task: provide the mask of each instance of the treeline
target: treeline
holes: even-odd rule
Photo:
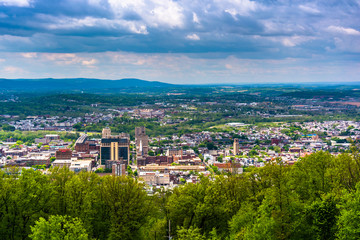
[[[8,139],[13,138],[20,141],[24,142],[25,144],[29,144],[34,143],[36,138],[42,138],[47,134],[55,134],[59,135],[60,139],[64,140],[65,141],[74,141],[78,139],[80,135],[79,133],[62,132],[46,131],[21,131],[17,130],[13,131],[1,131],[0,129],[0,142],[6,142]]]
[[[45,236],[68,233],[71,239],[164,239],[170,235],[173,239],[209,239],[213,240],[268,239],[358,239],[360,235],[360,157],[358,150],[335,157],[326,152],[318,152],[301,159],[292,166],[283,164],[279,159],[268,163],[264,167],[249,169],[241,175],[212,175],[208,177],[200,176],[200,183],[182,185],[170,191],[160,191],[151,196],[146,193],[145,186],[136,180],[128,177],[100,177],[94,173],[85,173],[75,174],[66,169],[54,169],[48,176],[32,170],[23,170],[20,176],[1,171],[0,186],[0,235],[4,239],[41,239]],[[65,226],[56,233],[58,226]],[[65,224],[53,224],[60,221]]]

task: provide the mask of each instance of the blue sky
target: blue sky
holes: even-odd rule
[[[323,0],[319,1],[275,0],[261,0],[257,1],[243,0],[65,0],[61,1],[37,0],[0,0],[0,78],[86,77],[108,79],[118,79],[130,77],[174,83],[200,84],[207,83],[322,82],[341,82],[360,81],[360,0]]]

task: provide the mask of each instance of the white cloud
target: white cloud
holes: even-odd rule
[[[96,64],[98,61],[96,59],[93,59],[89,60],[84,60],[82,61],[82,65],[88,66]]]
[[[121,20],[123,19],[111,19],[101,18],[87,17],[79,19],[80,18],[66,17],[56,17],[48,15],[40,14],[39,13],[38,18],[52,22],[45,24],[46,28],[51,30],[62,29],[75,29],[83,27],[97,27],[114,30],[125,30],[129,31],[133,33],[142,34],[148,34],[147,27],[140,22]]]
[[[8,74],[21,74],[26,72],[25,70],[19,67],[11,66],[7,66],[3,68],[3,72],[7,73]]]
[[[29,7],[31,3],[31,1],[29,0],[0,0],[0,5],[8,6],[25,7]]]
[[[235,18],[237,14],[241,15],[246,16],[250,14],[250,13],[259,9],[263,7],[258,3],[254,1],[246,0],[216,0],[213,2],[215,2],[218,8],[230,14]]]
[[[299,5],[299,8],[304,11],[312,14],[319,14],[320,12],[315,6],[307,5]]]
[[[230,64],[225,64],[225,68],[228,69],[233,69],[233,66]]]
[[[154,27],[168,27],[173,28],[180,27],[180,28],[184,26],[184,20],[183,8],[176,2],[169,0],[124,0],[120,1],[116,0],[109,0],[110,7],[115,14],[117,19],[121,19],[125,13],[129,11],[134,12],[140,16],[141,16],[143,22],[141,24]]]
[[[21,53],[21,55],[25,58],[36,58],[37,57],[37,53],[35,52],[29,52],[25,53]]]
[[[360,35],[360,31],[356,30],[352,28],[346,28],[339,26],[330,26],[327,28],[330,32],[343,34],[350,35]]]
[[[200,24],[200,22],[196,13],[194,11],[193,13],[193,19],[192,19],[194,23]]]
[[[286,47],[294,47],[299,45],[305,42],[310,41],[316,39],[316,37],[306,36],[299,36],[295,35],[297,36],[285,37],[269,37],[268,39],[275,42],[279,42]]]
[[[186,36],[186,39],[193,40],[198,41],[196,40],[200,40],[200,38],[197,34],[193,33],[195,34],[190,34]]]

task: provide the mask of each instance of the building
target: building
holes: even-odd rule
[[[77,161],[72,161],[69,168],[71,171],[78,172],[83,171],[90,172],[94,164],[94,161],[92,160],[75,160]]]
[[[126,167],[126,165],[124,164],[122,164],[118,161],[117,161],[113,164],[112,165],[112,175],[115,176],[122,176],[127,174]]]
[[[165,186],[170,185],[170,175],[169,173],[165,173],[147,172],[140,172],[139,176],[147,185],[156,186]]]
[[[52,166],[55,167],[60,167],[58,168],[67,167],[69,168],[71,166],[72,160],[70,159],[63,159],[65,160],[61,159],[63,160],[54,160],[56,161],[52,162]]]
[[[166,152],[166,156],[179,156],[177,155],[182,156],[183,154],[183,150],[181,149],[168,149]]]
[[[92,151],[99,151],[100,147],[97,141],[95,140],[91,140],[89,139],[87,134],[84,134],[80,136],[75,143],[75,148],[76,152],[83,152],[88,154]]]
[[[149,147],[148,148],[148,143],[149,141],[145,131],[145,127],[136,127],[135,130],[135,134],[136,152],[137,156],[147,156]]]
[[[102,137],[100,147],[100,157],[101,165],[105,165],[106,168],[112,168],[111,162],[107,163],[109,161],[118,161],[122,164],[128,165],[130,157],[130,139],[129,135],[125,133],[121,133],[120,135],[111,135],[111,131],[110,128],[104,128],[102,132]]]
[[[239,148],[239,139],[237,138],[234,139],[233,147],[233,151],[234,155],[239,155],[240,151]]]
[[[60,140],[60,136],[56,134],[49,134],[45,135],[45,138],[51,141],[56,140]]]
[[[86,134],[81,135],[76,141],[75,144],[75,150],[78,152],[84,152],[88,153],[89,151],[89,144],[85,141],[88,139],[88,135]]]
[[[22,165],[29,166],[40,165],[44,165],[49,166],[50,164],[50,153],[31,153],[27,155],[28,156],[17,158],[14,162],[20,166]]]
[[[60,149],[56,151],[55,156],[57,160],[71,159],[72,155],[72,153],[71,149]]]
[[[144,166],[150,164],[167,165],[171,164],[173,161],[173,156],[147,156],[145,157],[138,157],[137,160],[137,165],[140,166]]]

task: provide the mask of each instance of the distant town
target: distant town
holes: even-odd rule
[[[146,133],[146,127],[135,127],[135,137],[132,141],[128,132],[114,135],[109,127],[104,128],[101,135],[90,133],[76,133],[79,137],[73,141],[67,141],[58,134],[45,134],[41,137],[35,138],[33,144],[26,144],[19,139],[13,137],[2,141],[0,145],[1,167],[8,167],[13,166],[38,169],[46,174],[49,167],[66,167],[75,172],[85,171],[98,173],[100,175],[128,175],[139,178],[149,186],[149,192],[155,188],[173,188],[179,184],[199,182],[199,175],[209,175],[215,173],[222,173],[241,174],[249,168],[262,167],[267,162],[276,158],[280,159],[285,163],[291,165],[300,158],[320,150],[328,151],[332,154],[336,155],[349,150],[352,145],[360,140],[360,122],[350,121],[329,121],[315,122],[297,122],[287,123],[281,122],[259,125],[230,122],[220,127],[228,130],[215,132],[205,131],[179,135],[150,137]],[[25,120],[13,121],[8,122],[15,128],[29,131],[40,130],[57,130],[74,131],[73,126],[82,120],[77,118],[70,118],[65,121],[59,122],[60,117],[52,117],[44,118],[32,116]],[[99,114],[96,119],[85,116],[86,122],[112,119],[112,115],[104,115]]]

